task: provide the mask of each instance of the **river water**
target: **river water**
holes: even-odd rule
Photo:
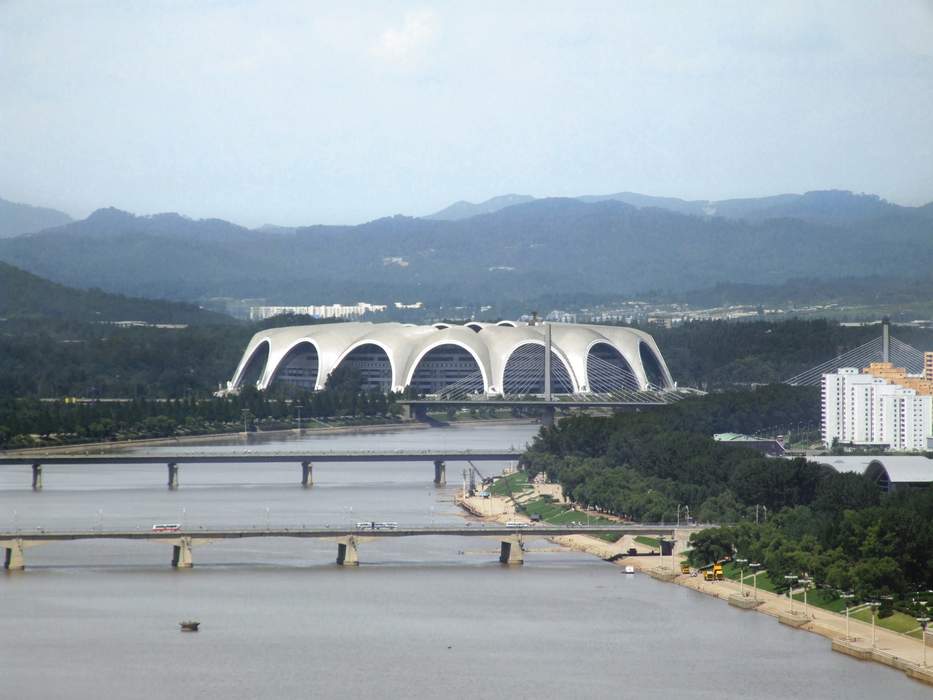
[[[717,600],[642,576],[627,577],[611,564],[543,542],[530,545],[522,567],[504,567],[497,562],[497,543],[479,538],[423,537],[363,543],[359,568],[337,567],[335,543],[315,540],[251,539],[222,541],[196,547],[191,571],[170,568],[171,547],[158,543],[109,541],[50,544],[26,550],[27,571],[0,575],[0,698],[377,698],[498,697],[781,698],[931,698],[930,690],[897,671],[830,652],[827,639],[783,627],[770,617],[736,610]],[[46,467],[44,491],[32,493],[28,468],[0,469],[0,528],[150,528],[155,522],[181,522],[186,526],[342,525],[360,520],[393,520],[402,524],[459,523],[463,518],[451,501],[460,482],[459,465],[448,464],[448,487],[434,487],[432,463],[319,465],[313,489],[299,488],[299,465],[181,465],[179,490],[167,491],[164,466]],[[299,442],[321,450],[521,447],[537,429],[529,425],[483,425],[457,428],[301,437]],[[280,439],[248,445],[254,451],[295,448],[297,441]],[[177,621],[193,616],[203,623],[198,634],[179,633]],[[479,470],[495,472],[505,465],[480,464]],[[248,449],[234,440],[225,443],[233,451]]]

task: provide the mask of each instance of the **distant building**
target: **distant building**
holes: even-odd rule
[[[757,450],[757,451],[774,456],[782,456],[785,452],[783,437],[779,436],[775,438],[768,438],[752,436],[729,432],[725,433],[714,434],[713,438],[715,441],[728,443]]]
[[[820,458],[820,463],[830,467],[841,473],[856,473],[863,474],[876,481],[883,490],[888,491],[908,487],[929,487],[933,481],[933,460],[920,455],[915,456],[882,456],[878,457],[860,456],[837,456]]]
[[[873,363],[861,374],[857,368],[841,368],[836,372],[822,375],[822,441],[829,448],[835,441],[842,444],[883,446],[896,451],[921,451],[925,449],[927,439],[933,432],[933,382],[922,376],[907,375],[903,368],[895,368],[889,363]]]
[[[358,319],[368,313],[378,313],[386,311],[387,305],[376,305],[363,302],[358,302],[357,304],[349,305],[334,304],[330,305],[290,306],[254,306],[250,307],[249,319],[253,321],[263,320],[281,315],[305,315],[317,318],[329,318]]]

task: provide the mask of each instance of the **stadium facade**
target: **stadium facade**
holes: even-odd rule
[[[252,383],[262,391],[278,383],[311,390],[323,389],[330,374],[341,367],[359,371],[365,389],[401,391],[409,387],[418,393],[457,396],[484,394],[488,396],[544,394],[545,349],[550,334],[550,361],[551,391],[555,394],[596,394],[673,388],[672,378],[653,338],[645,332],[624,327],[572,324],[525,324],[509,321],[494,323],[472,322],[462,325],[438,324],[422,326],[408,324],[354,322],[272,328],[253,335],[226,390],[235,391]]]

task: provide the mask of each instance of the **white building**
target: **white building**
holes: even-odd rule
[[[367,313],[378,313],[386,311],[387,305],[376,305],[362,302],[351,305],[336,304],[326,305],[292,306],[251,306],[249,316],[251,321],[257,321],[288,314],[295,315],[306,315],[316,318],[322,318],[326,319],[333,318],[356,319]]]
[[[419,393],[457,396],[470,394],[491,396],[541,394],[544,390],[545,346],[550,339],[550,385],[553,394],[602,394],[674,388],[673,380],[653,338],[643,331],[624,327],[553,323],[548,339],[547,325],[529,325],[511,321],[489,323],[472,321],[460,326],[441,323],[425,326],[396,323],[338,323],[265,329],[253,335],[226,390],[236,390],[250,383],[263,391],[278,381],[310,390],[323,390],[330,374],[342,366],[360,373],[364,388],[398,392],[410,387]]]
[[[876,376],[861,373],[855,368],[841,368],[835,373],[822,375],[822,441],[828,448],[835,440],[842,444],[886,446],[895,451],[921,451],[925,449],[927,439],[933,431],[933,396],[921,395],[914,389],[903,387]]]

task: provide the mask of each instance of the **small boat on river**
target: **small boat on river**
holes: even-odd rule
[[[183,621],[179,623],[182,632],[195,632],[199,631],[199,627],[200,623],[199,621],[187,620],[189,621]]]

